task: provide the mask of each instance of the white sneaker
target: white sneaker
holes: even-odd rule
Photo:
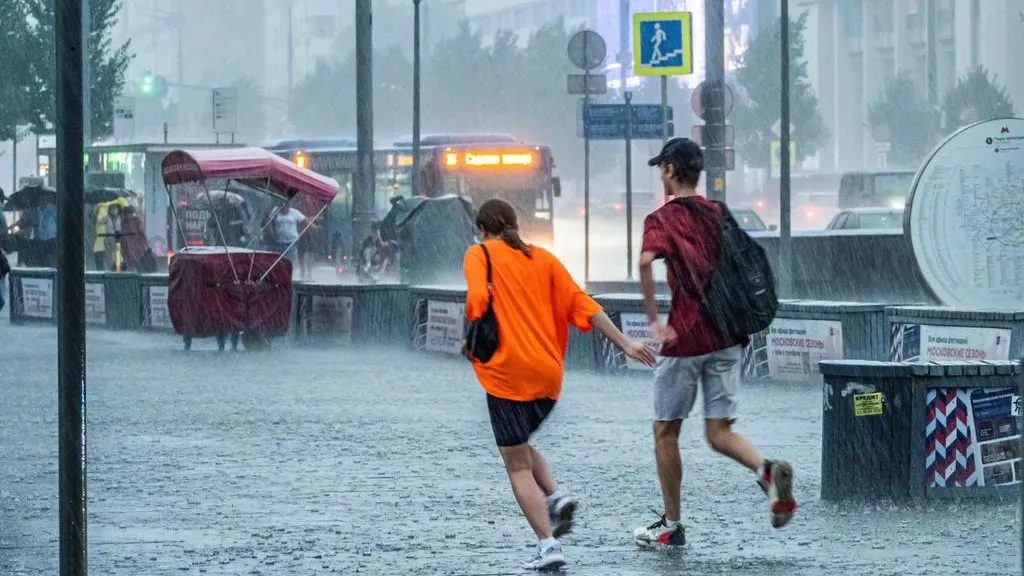
[[[543,571],[557,571],[566,564],[561,546],[558,542],[546,548],[542,548],[538,545],[537,552],[528,562],[524,564],[524,568],[528,570]]]
[[[546,501],[554,537],[559,538],[571,532],[573,528],[574,516],[577,506],[577,501],[567,493],[557,492],[546,499]]]
[[[676,527],[671,529],[666,526],[664,515],[658,521],[646,527],[641,527],[636,529],[633,534],[635,543],[642,548],[665,548],[681,546],[685,545],[685,531],[686,527],[680,523]]]

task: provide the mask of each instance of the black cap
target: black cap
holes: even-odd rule
[[[666,142],[659,154],[649,160],[648,165],[652,167],[668,162],[692,171],[699,171],[703,170],[703,154],[700,146],[693,141],[687,138],[673,138]]]

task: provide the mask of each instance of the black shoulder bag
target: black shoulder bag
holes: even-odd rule
[[[499,346],[498,323],[493,308],[493,290],[492,267],[491,261],[487,247],[483,243],[479,243],[486,261],[486,277],[489,296],[487,309],[481,317],[475,321],[470,322],[466,332],[463,352],[471,361],[476,360],[482,363],[487,363],[495,354]]]

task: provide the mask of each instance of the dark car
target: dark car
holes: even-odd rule
[[[861,230],[865,229],[884,230],[895,230],[902,229],[903,225],[904,211],[900,209],[881,207],[871,208],[853,208],[840,211],[827,226],[826,230]]]

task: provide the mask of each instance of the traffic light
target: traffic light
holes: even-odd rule
[[[167,81],[162,75],[155,75],[147,71],[139,81],[138,86],[140,95],[144,97],[155,98],[162,98],[166,96],[167,92]]]

